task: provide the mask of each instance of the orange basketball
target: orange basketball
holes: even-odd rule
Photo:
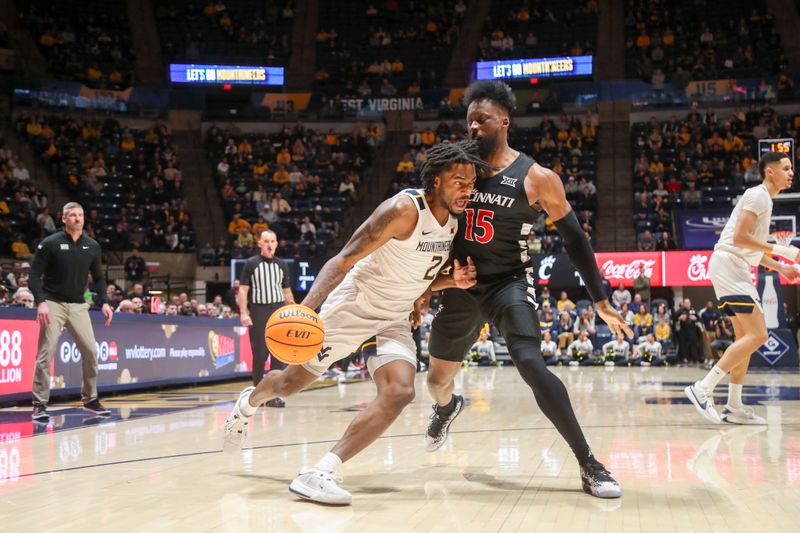
[[[323,322],[315,311],[305,306],[298,304],[292,304],[280,308],[272,314],[267,323],[265,331],[265,337],[268,350],[275,357],[286,364],[303,364],[317,355],[321,349],[324,341],[324,329]]]

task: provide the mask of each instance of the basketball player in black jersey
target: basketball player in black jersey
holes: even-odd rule
[[[561,178],[554,172],[537,164],[529,157],[510,148],[508,144],[509,117],[515,106],[515,97],[509,86],[500,81],[478,81],[469,86],[465,94],[468,133],[477,143],[482,159],[500,171],[492,176],[478,179],[463,221],[456,235],[454,256],[460,260],[471,255],[477,270],[477,283],[471,290],[444,290],[442,309],[434,319],[429,346],[430,358],[428,388],[436,403],[425,438],[426,449],[433,452],[445,442],[450,424],[463,407],[463,398],[453,394],[454,381],[464,354],[474,341],[486,319],[493,322],[507,342],[510,356],[522,378],[531,388],[539,407],[569,444],[580,464],[583,490],[596,497],[613,498],[621,496],[620,486],[594,457],[578,423],[563,383],[547,369],[540,351],[540,338],[527,240],[532,223],[540,210],[546,211],[557,227],[571,260],[582,277],[599,314],[615,334],[622,331],[632,337],[632,332],[606,298],[592,248],[566,198]]]

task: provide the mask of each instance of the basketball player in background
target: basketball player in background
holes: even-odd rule
[[[571,260],[580,274],[599,314],[616,335],[622,330],[632,338],[632,331],[608,301],[591,246],[567,200],[560,175],[536,163],[528,156],[510,148],[508,144],[508,130],[516,99],[510,87],[500,81],[477,81],[468,87],[465,93],[468,134],[476,141],[482,160],[501,171],[478,180],[466,213],[466,222],[459,229],[454,247],[455,257],[461,260],[470,255],[477,269],[477,284],[468,291],[445,290],[443,304],[432,325],[428,387],[436,403],[425,438],[426,450],[435,451],[446,441],[449,425],[462,409],[464,398],[453,394],[455,377],[464,354],[477,337],[484,320],[493,322],[507,342],[510,356],[522,378],[529,385],[540,408],[570,445],[580,465],[583,490],[597,497],[612,498],[621,496],[621,488],[601,463],[595,459],[575,416],[564,384],[546,368],[540,346],[540,330],[526,239],[540,209],[546,211],[557,227]]]
[[[791,281],[800,277],[800,272],[771,258],[770,255],[778,255],[794,263],[800,260],[800,248],[767,242],[773,205],[773,199],[780,191],[791,187],[794,174],[791,161],[784,153],[773,152],[763,155],[759,163],[759,170],[763,183],[746,190],[735,206],[709,261],[709,276],[721,309],[731,316],[736,338],[717,363],[704,378],[685,389],[686,394],[700,414],[713,423],[727,422],[737,424],[763,425],[767,422],[742,402],[742,387],[752,353],[767,341],[768,333],[759,296],[750,274],[750,267],[761,265],[777,271]],[[728,398],[721,417],[714,407],[713,396],[714,389],[728,372],[730,376]]]
[[[432,285],[434,289],[450,287],[468,288],[475,282],[475,272],[470,260],[454,264],[452,275],[438,275],[448,258],[457,227],[457,216],[463,213],[475,184],[476,174],[489,168],[479,157],[474,143],[464,141],[431,148],[420,172],[424,190],[408,189],[381,203],[337,255],[325,264],[302,304],[315,309],[323,303],[320,315],[325,327],[325,343],[319,355],[302,365],[292,365],[283,371],[271,372],[254,388],[249,386],[241,394],[225,424],[226,449],[244,443],[248,422],[260,404],[278,396],[289,396],[312,384],[332,364],[347,357],[366,341],[371,340],[364,352],[368,368],[376,384],[377,396],[352,422],[339,442],[312,468],[303,470],[291,484],[290,491],[306,499],[329,504],[349,504],[353,496],[342,488],[341,464],[368,446],[386,430],[415,395],[416,351],[409,323],[415,300]]]

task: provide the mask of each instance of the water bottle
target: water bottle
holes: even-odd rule
[[[765,278],[765,283],[762,295],[762,304],[765,317],[766,326],[768,330],[779,328],[778,309],[778,299],[776,289],[774,286],[774,277],[768,274]]]

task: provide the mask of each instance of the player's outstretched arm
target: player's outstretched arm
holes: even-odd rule
[[[593,250],[577,219],[567,199],[561,179],[556,173],[539,165],[533,164],[526,177],[525,185],[529,203],[540,207],[545,210],[554,222],[558,231],[561,236],[570,259],[580,274],[601,318],[605,321],[614,334],[622,331],[632,338],[634,333],[619,313],[609,303],[602,285],[602,278],[596,263]]]
[[[316,310],[332,290],[339,284],[350,269],[361,259],[365,257],[393,238],[403,239],[409,237],[417,223],[418,213],[412,198],[403,195],[386,200],[380,204],[370,216],[357,230],[338,254],[326,262],[313,284],[311,289],[301,304]]]
[[[734,230],[733,241],[734,246],[763,252],[767,254],[774,254],[783,257],[792,262],[798,262],[800,259],[800,249],[794,246],[786,246],[778,244],[773,245],[769,243],[760,241],[752,235],[753,228],[755,228],[758,216],[756,213],[745,208],[741,210]]]
[[[800,270],[795,269],[793,266],[786,265],[773,259],[768,254],[763,254],[760,263],[761,265],[778,272],[791,281],[793,281],[800,278]]]

